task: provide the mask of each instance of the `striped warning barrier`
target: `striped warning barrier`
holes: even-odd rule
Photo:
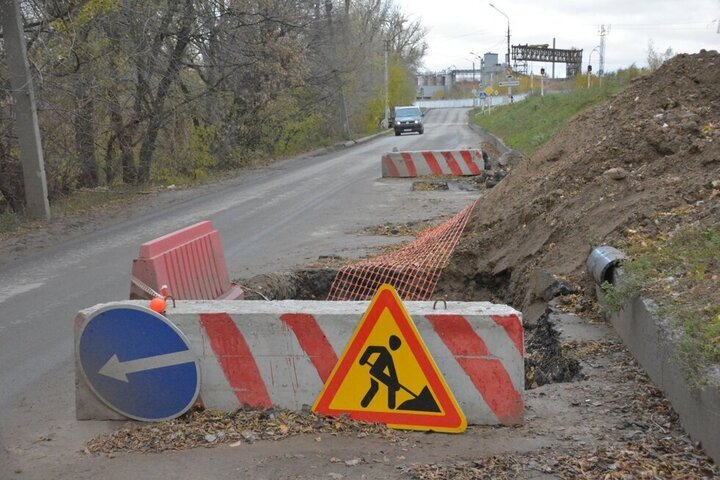
[[[167,318],[184,333],[192,350],[200,360],[201,379],[200,398],[204,406],[231,411],[245,405],[265,407],[276,406],[293,409],[313,404],[368,306],[368,302],[251,301],[243,302],[219,301],[178,301],[175,308],[168,308]],[[403,302],[451,391],[471,424],[514,424],[522,421],[524,380],[523,331],[519,312],[507,306],[480,302],[448,302],[446,309],[434,309],[432,302]],[[95,398],[79,376],[75,392],[78,419],[117,418]],[[76,337],[80,325],[104,304],[80,311],[76,320]],[[402,379],[402,365],[397,365],[398,376]],[[147,304],[133,301],[117,305]],[[118,358],[122,362],[136,359]],[[132,384],[132,373],[128,377]]]
[[[484,169],[484,162],[481,149],[466,149],[462,150],[442,151],[410,151],[386,153],[382,157],[382,177],[414,177],[432,175],[443,175],[464,176],[481,175]]]

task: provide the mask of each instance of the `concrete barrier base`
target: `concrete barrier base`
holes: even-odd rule
[[[276,406],[299,410],[305,405],[312,405],[345,348],[370,302],[280,301],[177,301],[175,309],[169,306],[166,317],[178,327],[188,339],[191,349],[200,360],[201,372],[200,399],[206,407],[233,411],[245,405],[261,407]],[[515,424],[523,421],[524,364],[523,333],[520,313],[510,307],[483,302],[447,302],[447,308],[433,309],[433,302],[404,302],[405,307],[470,424]],[[78,419],[116,419],[122,417],[101,403],[86,384],[81,374],[76,379],[76,411]],[[112,305],[147,305],[146,301],[128,301],[94,306],[79,312],[75,321],[76,342],[84,322],[98,309]]]
[[[486,168],[481,149],[464,149],[462,150],[440,151],[411,151],[391,152],[383,155],[381,161],[382,177],[387,178],[411,178],[421,176],[441,176],[445,175],[454,176],[470,176],[482,174]]]

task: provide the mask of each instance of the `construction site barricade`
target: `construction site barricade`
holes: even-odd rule
[[[312,405],[348,343],[370,302],[320,301],[286,301],[177,301],[175,307],[169,306],[165,315],[185,336],[191,349],[199,360],[201,371],[200,400],[204,406],[231,412],[245,406],[265,408],[272,406],[300,410],[306,405]],[[450,302],[434,309],[433,302],[405,301],[404,305],[422,339],[470,424],[517,424],[523,421],[524,357],[521,314],[511,307],[484,302]],[[95,397],[81,375],[77,375],[76,410],[78,419],[105,419],[119,417]],[[95,306],[78,312],[75,323],[76,340],[86,320],[100,309],[113,305],[146,305],[145,301],[127,301]],[[119,358],[121,362],[135,359]]]
[[[211,221],[203,221],[145,243],[140,246],[138,258],[133,260],[130,299],[148,299],[158,295],[164,285],[168,292],[161,295],[170,295],[175,299],[193,299],[202,300],[223,299],[234,300],[243,298],[244,294],[241,288],[230,281],[219,233],[212,225]]]
[[[421,176],[473,176],[482,174],[485,168],[483,156],[481,149],[463,149],[459,150],[435,151],[404,151],[385,153],[382,157],[382,177],[391,177],[409,178]]]

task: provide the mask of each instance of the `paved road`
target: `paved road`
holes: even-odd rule
[[[391,222],[427,219],[457,211],[475,199],[479,193],[455,189],[448,192],[411,192],[409,180],[380,179],[380,154],[396,147],[401,150],[477,146],[479,139],[466,125],[467,109],[445,109],[427,113],[425,135],[384,136],[340,151],[300,157],[249,172],[229,183],[226,187],[187,198],[161,211],[143,215],[60,243],[9,262],[0,261],[0,464],[0,478],[84,478],[99,468],[95,460],[91,468],[77,452],[91,435],[117,425],[104,422],[75,422],[73,401],[72,320],[78,310],[94,304],[128,297],[131,261],[140,243],[193,223],[210,218],[221,234],[232,278],[289,269],[316,260],[319,255],[334,254],[351,257],[370,253],[368,248],[392,241],[386,237],[370,237],[361,233],[363,227]],[[125,467],[116,470],[103,464],[104,479],[119,475]],[[156,458],[160,466],[164,457]]]

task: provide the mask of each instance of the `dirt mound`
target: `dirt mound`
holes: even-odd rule
[[[604,243],[620,246],[631,235],[655,236],[673,230],[679,225],[699,221],[716,224],[720,222],[720,88],[720,54],[714,50],[691,55],[678,55],[653,74],[639,79],[609,101],[576,117],[531,158],[518,165],[505,179],[481,199],[440,282],[439,293],[453,299],[500,300],[522,308],[530,272],[539,267],[588,289],[590,281],[584,270],[585,261],[592,248]]]

